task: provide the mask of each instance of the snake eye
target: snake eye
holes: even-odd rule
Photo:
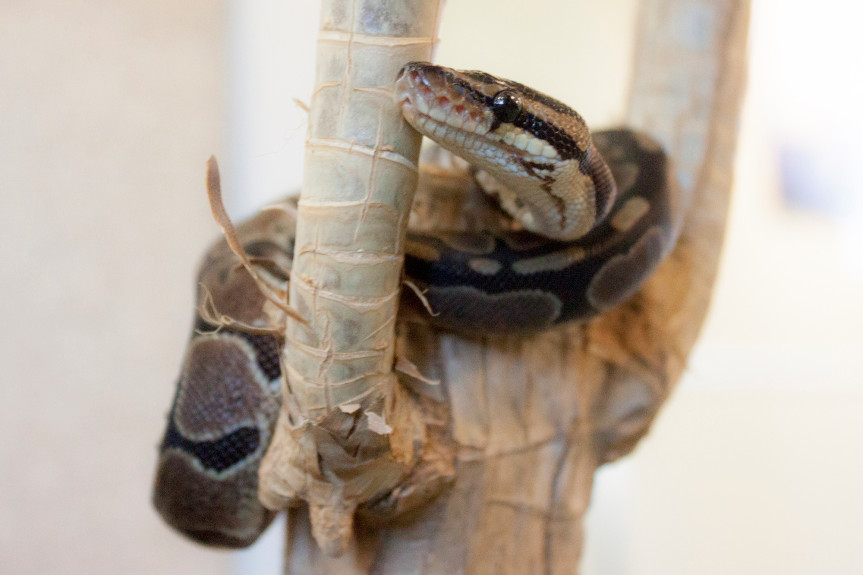
[[[515,121],[521,113],[522,107],[520,98],[514,91],[505,89],[498,92],[493,98],[491,109],[497,120],[503,123],[511,123]]]

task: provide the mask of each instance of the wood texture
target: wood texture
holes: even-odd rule
[[[306,322],[289,319],[285,336],[283,403],[274,438],[260,469],[260,500],[271,509],[282,509],[303,500],[308,503],[315,540],[331,555],[343,554],[351,541],[354,510],[360,504],[387,494],[408,475],[419,459],[414,445],[423,442],[423,426],[413,402],[397,387],[393,371],[395,319],[399,301],[405,233],[416,184],[420,137],[403,119],[393,97],[392,86],[401,67],[411,60],[429,60],[437,33],[439,3],[422,0],[324,0],[317,52],[315,88],[311,103],[302,192],[298,206],[298,222],[290,290],[290,304]]]
[[[414,445],[414,463],[394,490],[364,508],[344,555],[336,560],[321,553],[308,536],[310,525],[306,511],[293,511],[285,564],[286,573],[468,575],[577,574],[583,538],[583,523],[596,467],[630,452],[645,433],[684,369],[707,309],[719,258],[731,183],[737,121],[745,74],[745,50],[749,0],[646,0],[642,6],[629,116],[631,124],[659,136],[677,163],[681,191],[676,200],[688,210],[679,245],[642,291],[627,303],[588,324],[565,327],[532,337],[468,338],[436,332],[408,313],[398,316],[398,355],[410,360],[429,382],[404,374],[393,395],[419,408],[405,424],[422,431]],[[442,182],[429,180],[417,191],[416,225],[468,228],[483,220],[465,216],[465,207],[477,204],[475,191],[456,185],[429,193]],[[447,489],[428,506],[417,505],[446,485]],[[313,505],[310,528],[317,534]]]

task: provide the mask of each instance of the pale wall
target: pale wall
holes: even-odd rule
[[[53,0],[5,0],[0,3],[0,313],[0,428],[0,574],[21,575],[229,573],[229,556],[202,552],[165,529],[148,502],[156,452],[191,320],[194,269],[206,243],[218,233],[210,218],[203,187],[204,161],[221,147],[222,132],[222,29],[226,15],[218,1]]]

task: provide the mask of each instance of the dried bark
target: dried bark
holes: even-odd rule
[[[400,68],[411,60],[429,60],[437,33],[439,3],[422,0],[326,0],[323,4],[317,59],[316,87],[312,98],[302,193],[298,205],[298,221],[290,289],[290,304],[306,322],[288,318],[283,363],[286,374],[282,406],[273,441],[261,466],[259,495],[263,504],[277,510],[303,500],[308,501],[315,540],[331,555],[343,554],[351,541],[354,510],[358,505],[388,493],[410,472],[420,458],[414,446],[423,442],[423,424],[412,401],[397,387],[393,371],[395,318],[398,307],[405,232],[416,183],[420,136],[404,121],[393,99],[392,87]]]
[[[398,354],[416,364],[416,373],[441,383],[437,385],[403,373],[397,386],[389,379],[375,389],[375,400],[360,399],[361,409],[383,414],[393,430],[386,445],[374,442],[369,466],[351,468],[351,480],[387,467],[386,480],[375,483],[376,497],[367,500],[352,539],[345,538],[345,517],[361,502],[330,463],[329,441],[346,446],[339,402],[357,402],[356,393],[329,398],[300,391],[295,382],[306,381],[310,389],[322,388],[316,370],[339,358],[294,326],[291,338],[314,348],[310,370],[301,371],[302,362],[290,365],[290,386],[295,398],[280,426],[281,440],[272,446],[267,459],[291,462],[295,471],[307,474],[287,493],[311,499],[311,523],[305,511],[292,511],[285,573],[469,575],[576,574],[583,538],[583,523],[596,467],[630,452],[649,427],[682,372],[705,315],[717,267],[725,223],[745,65],[749,0],[644,0],[630,102],[629,122],[659,137],[677,163],[681,184],[678,202],[689,209],[678,246],[640,293],[627,303],[587,324],[568,326],[531,337],[469,338],[435,331],[409,313],[398,316]],[[471,229],[485,220],[466,216],[478,204],[475,191],[436,174],[417,192],[416,225]],[[318,334],[345,334],[345,328],[319,321],[313,304],[322,284],[309,283],[319,289],[296,291],[313,303],[291,302],[318,327]],[[320,525],[327,505],[336,510],[341,535],[330,539]],[[327,222],[316,218],[317,233],[305,235],[304,246],[327,237]],[[310,528],[326,551],[347,550],[338,560],[323,554],[308,536]],[[421,506],[452,475],[451,487],[429,505]],[[336,226],[353,230],[353,220],[337,217]],[[402,452],[398,436],[412,438],[411,447]],[[298,258],[311,258],[311,252],[298,247]]]

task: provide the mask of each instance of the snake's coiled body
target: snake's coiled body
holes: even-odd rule
[[[625,129],[590,134],[580,116],[564,105],[529,88],[479,72],[460,72],[416,62],[402,69],[394,94],[407,120],[421,132],[470,162],[477,170],[477,179],[515,219],[511,231],[409,233],[404,268],[409,281],[422,289],[425,303],[433,313],[425,320],[447,329],[487,334],[544,329],[563,322],[586,320],[630,298],[674,246],[681,217],[668,161],[660,146],[646,135]],[[209,251],[199,275],[198,315],[160,451],[154,495],[155,506],[169,523],[192,538],[210,544],[235,547],[252,543],[273,518],[256,500],[257,468],[270,439],[279,405],[281,339],[261,328],[272,323],[272,313],[252,278],[222,240]],[[295,223],[291,210],[267,210],[237,229],[241,242],[265,281],[283,290],[289,279]]]
[[[567,242],[544,240],[529,232],[410,234],[405,265],[406,275],[422,288],[432,310],[440,315],[430,320],[438,325],[459,331],[490,333],[539,330],[560,323],[587,319],[620,303],[634,294],[667,253],[673,229],[669,199],[666,193],[667,165],[662,150],[647,139],[626,130],[600,132],[594,136],[600,150],[607,150],[612,157],[611,170],[619,183],[618,200],[612,214],[581,238]]]

